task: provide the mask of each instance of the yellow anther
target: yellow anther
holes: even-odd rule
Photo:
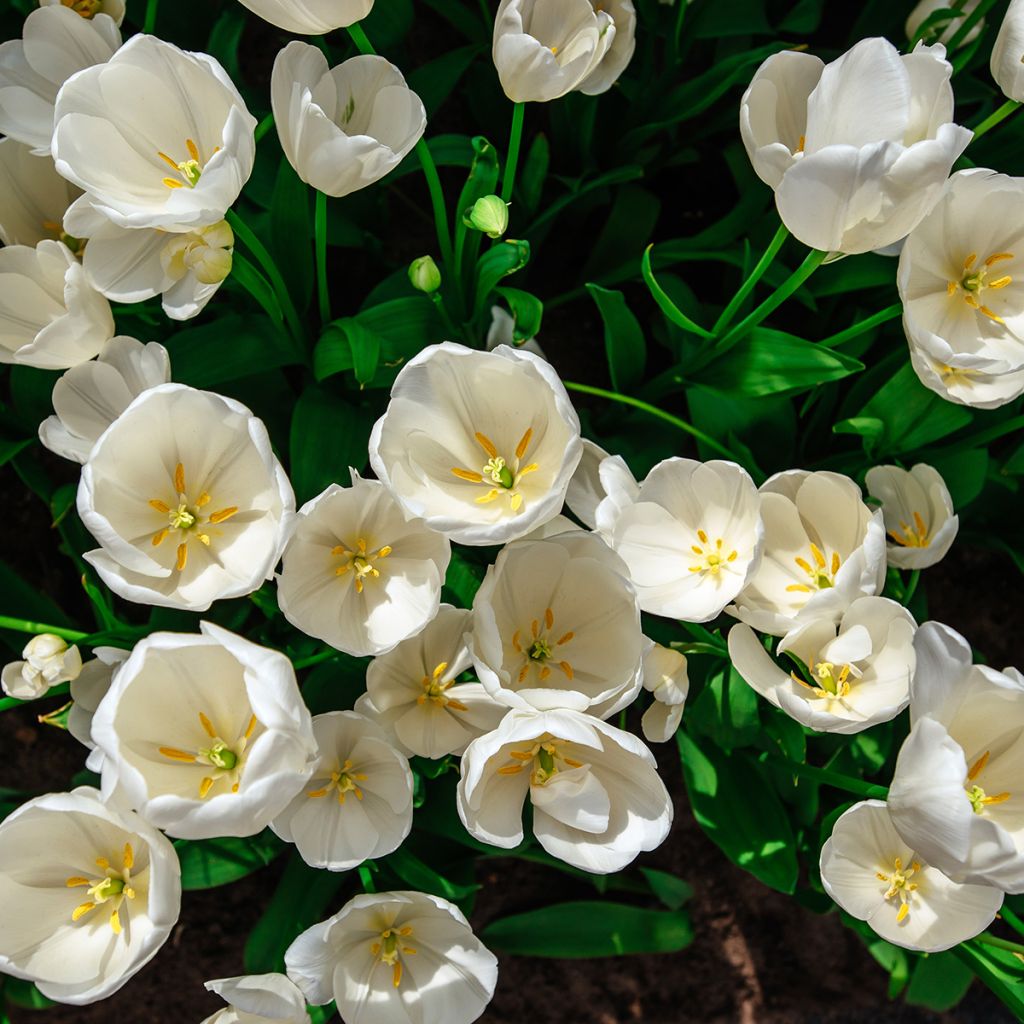
[[[521,460],[524,456],[528,448],[533,433],[532,428],[528,428],[522,437],[516,449],[515,454],[517,459]]]
[[[152,546],[157,547],[165,540],[169,532],[168,528],[164,528],[155,533],[152,538]]]
[[[204,777],[200,783],[199,792],[199,797],[201,800],[205,800],[213,786],[215,781],[212,777]]]
[[[491,440],[485,435],[479,432],[475,432],[475,437],[477,441],[491,459],[499,458],[499,454],[497,449]]]
[[[77,906],[72,912],[72,919],[75,923],[95,908],[96,904],[90,901],[88,901]]]
[[[985,751],[978,759],[970,769],[967,778],[973,782],[983,770],[989,759],[990,755],[990,751]]]
[[[176,567],[179,572],[184,571],[187,563],[188,549],[186,542],[178,545],[177,552]]]
[[[545,623],[546,627],[550,630],[553,626],[554,618],[553,613],[551,608],[546,608],[544,615]]]
[[[170,507],[165,502],[155,499],[149,501],[149,505],[158,512],[165,515],[169,515],[171,511]]]
[[[215,525],[225,521],[229,519],[239,511],[238,507],[232,506],[210,514],[209,522]]]
[[[826,560],[821,550],[811,541],[810,547],[816,564],[819,568],[823,568],[827,565]]]
[[[161,755],[167,758],[185,763],[196,763],[196,757],[193,755],[175,748],[161,746],[158,748]]]
[[[483,483],[485,478],[479,473],[459,468],[460,467],[452,467],[451,473],[462,480],[473,483]]]
[[[92,883],[88,879],[80,876],[72,876],[66,880],[66,887],[70,888],[73,887],[88,886]]]
[[[174,475],[174,482],[179,494],[185,494],[185,473],[183,463],[177,463]]]
[[[198,715],[201,724],[204,730],[210,738],[217,738],[217,733],[210,719],[203,712],[199,712]]]

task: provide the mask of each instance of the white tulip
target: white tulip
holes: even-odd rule
[[[363,480],[352,470],[352,486],[346,489],[334,483],[299,510],[291,537],[284,552],[282,571],[278,578],[278,600],[285,617],[300,630],[354,656],[379,655],[420,631],[438,612],[441,588],[451,553],[449,541],[417,519],[407,519],[389,491],[376,480]]]
[[[992,76],[1004,94],[1010,99],[1018,101],[1024,100],[1024,2],[1020,0],[1011,0],[1001,25],[991,53],[990,68]]]
[[[102,773],[103,754],[96,746],[91,734],[92,721],[96,711],[111,686],[114,674],[129,656],[130,651],[108,647],[97,647],[93,649],[95,657],[84,663],[77,677],[71,681],[70,692],[72,703],[67,716],[67,728],[71,735],[91,751],[85,765],[96,774]]]
[[[921,569],[935,564],[945,556],[957,535],[959,523],[948,488],[939,472],[927,464],[917,464],[909,471],[893,466],[875,466],[866,473],[866,484],[869,494],[881,501],[884,521],[890,541],[887,548],[889,564],[902,569]]]
[[[658,774],[653,755],[640,739],[593,717],[572,710],[541,712],[511,711],[494,731],[472,742],[463,755],[458,793],[458,812],[468,831],[479,841],[510,850],[523,841],[522,808],[527,796],[533,805],[533,832],[547,853],[583,870],[602,875],[621,870],[640,854],[660,846],[670,830],[673,812],[671,799]]]
[[[692,622],[704,622],[716,617],[741,591],[759,569],[764,533],[760,515],[761,496],[747,472],[734,463],[721,461],[700,462],[672,457],[656,465],[640,485],[635,501],[619,512],[606,539],[626,563],[643,611]]]
[[[201,1024],[311,1024],[305,999],[298,987],[282,973],[244,976],[206,981],[204,987],[220,996],[230,1005],[207,1018]]]
[[[35,156],[29,147],[12,138],[0,139],[0,239],[4,244],[33,246],[46,239],[60,239],[78,254],[82,242],[66,234],[62,226],[64,215],[69,205],[80,195],[80,191],[58,174],[49,156]]]
[[[606,6],[587,0],[501,0],[494,24],[492,55],[505,95],[514,102],[551,101],[571,91],[600,92],[608,89],[632,56],[635,13],[629,0],[619,0]],[[627,41],[616,50],[614,46],[621,25]],[[587,88],[593,75],[595,88]],[[606,73],[603,65],[606,60],[610,62]]]
[[[266,21],[286,31],[306,35],[321,35],[351,25],[363,19],[370,13],[374,0],[239,0],[245,7]]]
[[[882,939],[901,947],[927,953],[941,952],[977,935],[992,923],[1003,901],[1003,893],[989,886],[956,884],[927,862],[900,838],[893,826],[885,802],[869,800],[854,805],[837,819],[831,836],[822,848],[820,862],[822,883],[829,896],[852,917],[865,921]]]
[[[394,169],[422,137],[426,124],[426,111],[418,95],[409,89],[399,69],[377,55],[358,55],[331,69],[320,48],[294,40],[279,53],[273,67],[271,94],[275,122],[284,153],[300,178],[328,196],[342,197],[370,185]]]
[[[885,536],[881,510],[872,510],[863,502],[860,488],[850,478],[831,472],[794,470],[777,474],[761,485],[761,513],[765,532],[761,566],[727,611],[761,632],[781,637],[801,622],[830,617],[836,623],[856,598],[880,593],[884,585],[886,566]]]
[[[119,336],[106,343],[95,360],[82,363],[66,372],[54,385],[52,400],[56,414],[47,418],[39,427],[39,437],[45,447],[64,458],[85,464],[96,441],[140,393],[170,380],[170,364],[166,348],[155,342],[144,344],[132,338]]]
[[[959,7],[960,14],[953,14],[955,0],[920,0],[906,20],[905,27],[907,38],[912,40],[925,20],[932,15],[940,11],[949,12],[935,41],[947,46],[958,32],[965,18],[969,16],[979,4],[980,0],[966,0]],[[963,47],[976,39],[984,27],[985,19],[980,17],[960,42],[958,47]],[[933,35],[938,31],[938,25],[926,32],[926,37]]]
[[[649,742],[666,742],[672,739],[680,724],[689,690],[687,659],[679,652],[653,642],[644,655],[643,670],[643,687],[652,693],[654,700],[642,717],[641,726],[645,739]]]
[[[607,538],[620,512],[638,499],[640,487],[622,456],[612,455],[590,440],[582,439],[582,457],[570,481],[565,500],[570,509],[584,525]]]
[[[69,248],[60,241],[43,240],[34,248],[18,245],[4,247],[0,254],[0,363],[16,363],[44,369],[67,369],[94,357],[114,334],[114,322],[108,301],[91,286],[83,269]]]
[[[42,697],[55,685],[75,679],[82,670],[82,658],[77,646],[69,646],[65,640],[53,634],[40,634],[32,638],[23,649],[22,655],[25,660],[11,663],[3,668],[0,685],[7,696],[22,700],[32,700]]]
[[[176,384],[163,384],[142,392],[98,439],[83,470],[78,492],[78,510],[83,523],[102,547],[84,554],[111,590],[130,601],[205,611],[215,599],[248,595],[271,577],[294,514],[294,496],[284,471],[272,452],[265,426],[244,406],[228,398]]]
[[[523,540],[505,546],[489,569],[474,599],[472,629],[467,638],[481,684],[494,700],[511,708],[545,710],[569,708],[606,718],[627,706],[639,693],[645,644],[635,590],[629,581],[625,564],[595,535],[578,530],[535,541]]]
[[[443,604],[435,617],[417,634],[405,640],[389,652],[374,659],[366,673],[367,692],[356,701],[355,710],[375,721],[389,734],[404,753],[436,759],[452,754],[461,755],[470,741],[496,727],[509,708],[496,702],[479,683],[458,683],[458,676],[471,666],[471,658],[465,637],[471,628],[471,612]]]
[[[931,621],[920,628],[915,641],[918,667],[911,693],[911,731],[899,753],[889,795],[889,806],[895,827],[902,837],[933,865],[957,881],[992,885],[1009,892],[1024,892],[1024,750],[1024,676],[1012,667],[1000,672],[986,666],[972,664],[970,645],[955,630]]]
[[[572,475],[582,454],[578,419],[561,380],[547,362],[521,350],[500,346],[489,353],[446,342],[426,348],[403,366],[395,381],[388,410],[372,429],[369,448],[371,466],[410,516],[422,517],[429,526],[458,542],[473,545],[499,544],[521,537],[559,513]]]
[[[50,999],[74,1005],[89,1004],[112,995],[158,953],[178,919],[181,893],[180,868],[172,843],[134,813],[121,812],[101,801],[99,791],[83,787],[69,793],[51,794],[27,801],[0,823],[0,901],[5,911],[0,917],[0,971],[32,982]]]
[[[577,88],[586,95],[597,95],[605,92],[612,87],[629,64],[635,51],[636,12],[632,0],[590,0],[596,15],[607,14],[613,22],[615,35],[604,56],[595,68]]]
[[[78,208],[90,208],[123,228],[154,228],[181,232],[220,223],[251,174],[255,153],[255,122],[224,69],[215,59],[203,53],[189,53],[152,36],[136,35],[106,63],[80,72],[65,83],[56,100],[52,153],[59,172],[87,193],[72,206],[64,226],[74,235]]]
[[[897,281],[904,308],[904,324],[913,363],[923,383],[943,397],[960,404],[993,409],[1024,393],[1024,230],[1018,218],[1024,217],[1024,178],[1014,178],[985,169],[973,169],[953,175],[934,210],[910,233],[901,253]]]
[[[65,5],[45,6],[31,12],[25,21],[21,40],[11,40],[0,44],[0,132],[30,147],[37,156],[49,156],[54,126],[54,107],[60,88],[75,73],[107,61],[121,45],[121,35],[113,19],[103,13],[91,19],[81,17]]]
[[[410,832],[413,818],[413,779],[407,758],[391,745],[381,728],[357,712],[341,711],[314,716],[312,724],[319,755],[305,787],[270,824],[276,835],[294,844],[303,860],[312,867],[344,872],[367,860],[385,856],[398,848]]]
[[[907,706],[916,660],[913,643],[917,624],[902,605],[882,597],[862,597],[852,602],[837,625],[830,617],[802,622],[784,636],[777,646],[777,656],[788,654],[803,670],[786,672],[776,664],[749,626],[739,623],[730,630],[728,644],[730,657],[737,671],[755,691],[803,725],[816,731],[846,734],[859,732],[873,725],[893,719]]]
[[[39,7],[56,6],[60,5],[72,10],[83,18],[91,19],[101,14],[109,16],[119,27],[122,23],[125,13],[125,0],[39,0]]]
[[[316,746],[310,716],[301,698],[292,665],[283,654],[258,645],[205,621],[200,634],[154,633],[139,643],[116,673],[92,720],[91,737],[104,756],[102,778],[103,797],[117,799],[175,837],[194,839],[254,835],[267,826],[305,785],[315,764]]]
[[[466,918],[454,904],[438,897],[417,892],[401,891],[357,895],[332,917],[301,933],[284,954],[287,973],[314,1006],[335,1000],[340,1018],[347,1024],[469,1024],[477,1020],[492,997],[497,981],[498,961],[474,935]]]
[[[972,137],[972,132],[953,123],[952,69],[941,45],[919,46],[904,56],[882,37],[862,40],[830,65],[802,52],[786,51],[771,56],[760,67],[741,102],[740,127],[745,146],[757,175],[775,190],[778,211],[786,227],[803,243],[819,250],[859,253],[888,246],[906,236],[935,204],[952,166]]]

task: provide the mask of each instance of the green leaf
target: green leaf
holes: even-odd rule
[[[455,93],[457,85],[476,56],[480,55],[481,47],[477,45],[468,45],[450,51],[435,59],[419,66],[407,76],[408,85],[421,99],[429,117],[433,117],[447,98]]]
[[[27,438],[16,441],[12,441],[0,440],[0,466],[4,465],[35,442],[36,438]]]
[[[497,243],[481,256],[476,267],[476,300],[474,316],[479,315],[486,305],[489,297],[499,281],[524,267],[530,259],[530,246],[528,242],[519,240],[504,240]]]
[[[589,282],[586,287],[597,306],[603,322],[605,347],[613,388],[618,392],[629,393],[641,383],[646,363],[646,341],[643,330],[621,292],[607,289]]]
[[[868,950],[872,957],[890,974],[890,979],[888,992],[890,999],[896,998],[905,987],[909,976],[909,965],[906,951],[881,939],[877,939],[868,943]]]
[[[693,726],[725,751],[730,751],[736,747],[754,744],[761,732],[759,716],[759,697],[730,664],[715,672],[688,712]]]
[[[228,281],[239,286],[250,294],[273,322],[279,326],[283,324],[284,317],[278,297],[264,275],[237,250],[233,253],[231,273]]]
[[[712,338],[713,334],[693,321],[680,310],[658,283],[654,276],[651,264],[651,251],[654,247],[649,245],[642,256],[641,267],[643,278],[652,296],[669,321],[686,332],[696,334],[704,338]]]
[[[484,572],[457,551],[453,550],[446,575],[444,586],[453,593],[461,607],[467,608],[471,607],[477,591],[483,579]]]
[[[595,901],[562,903],[496,920],[484,928],[480,937],[488,946],[515,955],[564,958],[569,959],[614,956],[629,954],[677,952],[690,944],[694,935],[688,914],[681,911],[653,911],[616,903]]]
[[[532,212],[539,206],[550,163],[550,145],[545,134],[541,132],[535,136],[525,159],[518,183],[519,192],[528,211]]]
[[[507,287],[499,287],[494,290],[503,298],[508,305],[514,320],[513,341],[519,343],[527,341],[535,337],[540,333],[543,314],[543,304],[540,299],[528,292],[517,288]]]
[[[271,204],[270,219],[271,249],[294,304],[300,313],[307,309],[312,297],[315,271],[313,247],[313,221],[310,209],[310,188],[298,177],[287,158],[281,157]]]
[[[479,889],[480,885],[459,885],[445,878],[405,848],[401,847],[383,860],[381,864],[391,869],[412,889],[433,894],[454,902],[464,899]]]
[[[974,972],[951,952],[942,952],[925,956],[918,959],[905,995],[906,1002],[912,1005],[923,1006],[938,1012],[945,1012],[957,1005],[966,993],[974,979]]]
[[[181,840],[175,844],[181,865],[183,890],[195,890],[214,888],[240,879],[268,865],[284,850],[285,844],[268,829],[255,836],[246,838],[227,837],[196,841]]]
[[[976,941],[968,941],[960,944],[951,951],[959,959],[970,967],[984,984],[989,987],[1008,1008],[1016,1015],[1018,1020],[1024,1020],[1024,967],[1012,952],[985,945]]]
[[[44,1010],[58,1005],[43,995],[32,982],[8,977],[3,979],[3,996],[11,1005],[28,1010]]]
[[[8,616],[38,621],[57,626],[72,626],[68,616],[41,590],[36,581],[32,584],[27,583],[10,567],[0,561],[0,613]],[[18,644],[19,649],[25,644],[24,638]]]
[[[466,227],[462,222],[462,217],[475,203],[478,199],[494,194],[498,182],[499,172],[497,153],[493,145],[484,136],[477,136],[472,139],[474,156],[467,179],[460,194],[456,210],[460,233],[465,233]]]
[[[959,510],[979,496],[984,487],[988,471],[989,455],[985,449],[969,449],[929,460],[934,467],[941,474],[949,489],[955,510]]]
[[[717,389],[727,394],[742,396],[794,393],[846,377],[863,369],[863,363],[843,353],[822,347],[804,339],[771,328],[757,327],[728,351],[693,375],[694,381]]]
[[[695,818],[704,830],[729,859],[771,887],[788,894],[795,892],[798,873],[795,838],[783,804],[758,767],[751,759],[738,752],[726,756],[711,744],[702,749],[681,729],[676,735],[686,784]]]
[[[667,907],[671,910],[678,910],[693,897],[693,889],[690,884],[673,874],[652,868],[640,867],[640,871],[648,883],[655,896]]]
[[[382,338],[354,317],[346,317],[334,321],[325,333],[324,337],[335,332],[339,333],[348,347],[348,358],[340,357],[337,366],[352,370],[360,387],[364,387],[372,382],[377,371],[382,345]],[[333,336],[327,344],[328,349],[340,343]]]
[[[290,440],[290,478],[299,501],[305,501],[320,493],[333,482],[347,481],[349,467],[361,471],[365,466],[371,421],[366,411],[318,387],[309,387],[300,397],[293,411]]]

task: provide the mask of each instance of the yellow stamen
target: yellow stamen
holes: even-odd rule
[[[517,459],[522,459],[528,448],[532,435],[532,428],[528,428],[524,434],[516,448],[515,453]]]
[[[171,189],[179,189],[184,187],[183,183],[175,179],[166,177],[162,179],[162,184]]]
[[[1014,253],[1002,252],[1000,253],[996,253],[990,256],[984,261],[986,267],[990,266],[1000,261],[1014,258]]]
[[[251,718],[244,735],[245,740],[250,739],[257,725],[257,718],[254,714]]]
[[[152,542],[152,546],[157,547],[165,540],[169,532],[168,528],[164,528],[153,535]]]
[[[203,712],[199,712],[199,719],[204,730],[210,738],[217,739],[217,733],[211,721]]]
[[[190,155],[193,160],[198,161],[200,160],[200,155],[196,143],[190,138],[186,140],[186,146]]]
[[[78,876],[74,876],[67,879],[65,884],[69,888],[83,886],[88,886],[92,883],[88,879]]]
[[[133,849],[130,843],[126,843],[123,852],[123,869],[126,871],[130,871],[134,865],[134,854]]]
[[[71,916],[73,921],[76,922],[95,908],[96,904],[92,900],[78,905],[73,911]]]
[[[393,967],[393,985],[396,989],[400,986],[403,970],[401,961],[396,961]]]
[[[820,549],[812,542],[810,545],[813,557],[818,568],[825,568],[827,563],[824,555]]]
[[[910,911],[910,907],[908,903],[902,903],[897,914],[897,922],[900,923],[906,918]]]
[[[115,935],[120,935],[122,931],[122,927],[120,921],[119,912],[115,909],[111,914],[109,923]]]
[[[185,473],[183,464],[179,462],[176,466],[174,477],[174,484],[179,494],[185,494]]]
[[[214,784],[214,779],[210,777],[204,777],[199,788],[199,797],[201,800],[205,800]]]
[[[178,545],[176,567],[179,572],[183,571],[186,568],[188,551],[186,542]]]
[[[457,477],[468,482],[475,483],[481,483],[485,481],[481,474],[456,467],[453,467],[450,472]]]
[[[560,646],[565,644],[569,642],[573,639],[575,635],[573,631],[569,631],[556,641],[556,646]]]
[[[554,619],[552,610],[551,608],[547,608],[544,613],[546,626],[549,630],[553,627],[553,623]]]
[[[498,458],[498,453],[497,449],[491,440],[480,432],[476,432],[474,436],[478,442],[491,459]]]
[[[574,679],[574,672],[569,662],[565,661],[562,661],[557,664],[569,680]]]
[[[239,511],[238,507],[232,506],[213,513],[209,517],[209,522],[216,525],[229,519]]]
[[[175,748],[163,747],[159,747],[159,754],[170,759],[180,761],[186,763],[196,763],[196,758],[192,755]]]
[[[485,495],[474,500],[476,504],[487,504],[499,497],[499,491],[496,489],[492,489]]]
[[[154,499],[149,501],[149,505],[157,511],[165,515],[170,514],[171,510],[164,502],[156,499]]]

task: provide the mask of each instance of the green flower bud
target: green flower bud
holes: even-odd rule
[[[408,272],[409,279],[414,288],[427,294],[431,294],[438,290],[442,281],[441,274],[432,256],[426,255],[413,260],[409,267]]]
[[[508,228],[508,204],[495,194],[479,198],[463,217],[463,221],[465,225],[485,233],[493,239],[500,238]]]

